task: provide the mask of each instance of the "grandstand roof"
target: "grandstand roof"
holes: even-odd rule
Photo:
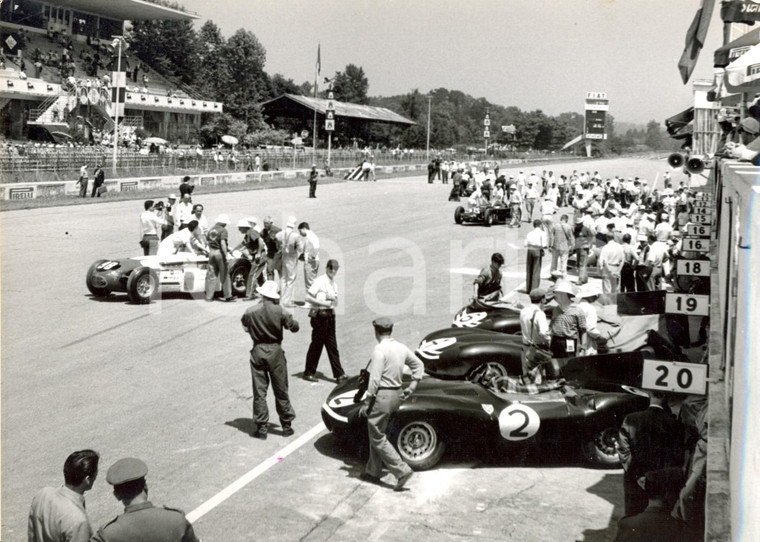
[[[409,125],[415,125],[416,123],[386,108],[337,101],[333,101],[335,117],[344,117],[358,119],[367,121]],[[314,98],[290,94],[285,94],[277,98],[264,102],[262,106],[268,114],[275,116],[296,116],[305,108],[311,111],[316,110],[318,114],[325,115],[327,109],[328,99]]]
[[[170,20],[191,20],[200,18],[196,14],[182,11],[143,0],[48,0],[53,4],[58,4],[70,9],[80,10],[121,20],[145,20],[149,19]]]

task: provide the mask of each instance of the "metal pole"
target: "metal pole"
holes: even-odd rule
[[[429,162],[430,144],[430,135],[431,113],[431,106],[432,96],[428,95],[428,105],[427,128],[427,134],[426,157],[426,162]]]
[[[331,162],[331,137],[332,131],[328,131],[328,139],[327,160],[327,166],[329,169]]]
[[[314,95],[315,103],[314,108],[313,131],[313,156],[312,163],[316,165],[316,155],[317,133],[317,108],[316,101],[318,94],[318,74],[315,69],[315,80]]]
[[[112,174],[115,178],[117,170],[117,155],[118,139],[119,135],[118,130],[119,104],[119,86],[121,75],[121,59],[122,37],[118,35],[118,50],[116,80],[116,100],[114,106],[114,128],[113,149],[112,170]]]

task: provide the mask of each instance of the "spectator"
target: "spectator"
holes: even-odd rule
[[[596,285],[588,284],[584,284],[580,289],[579,295],[580,301],[577,305],[584,315],[586,323],[586,331],[582,338],[579,355],[587,356],[596,355],[598,352],[598,347],[602,347],[607,344],[607,340],[601,333],[597,327],[598,317],[597,311],[593,304],[595,303],[601,293]]]
[[[541,220],[535,219],[533,222],[534,229],[526,235],[525,244],[527,248],[526,275],[525,291],[530,292],[540,286],[542,258],[545,250],[548,246],[548,240],[546,232],[543,228]]]
[[[144,201],[144,210],[140,217],[140,227],[141,239],[139,243],[143,249],[144,255],[154,255],[158,254],[159,240],[158,230],[166,224],[155,211],[153,199]]]
[[[319,258],[320,244],[318,236],[311,231],[308,222],[303,222],[298,225],[299,234],[304,238],[304,249],[302,255],[304,263],[304,275],[305,289],[308,291],[317,276],[319,265]]]
[[[585,225],[583,215],[576,217],[574,231],[575,245],[576,263],[578,271],[578,284],[582,285],[588,282],[588,274],[587,269],[590,250],[595,237],[593,231]]]
[[[187,225],[193,218],[193,207],[191,197],[188,193],[181,196],[181,201],[175,208],[175,214],[174,221],[180,230],[187,226]]]
[[[195,185],[190,184],[190,176],[184,176],[180,185],[179,184],[180,197],[182,197],[186,194],[191,195],[195,187]]]
[[[280,249],[280,243],[277,239],[277,234],[281,231],[279,227],[275,226],[270,216],[266,216],[263,220],[263,228],[261,232],[261,236],[267,248],[267,261],[266,272],[268,280],[274,280],[275,276],[277,270],[278,278],[281,271],[281,267],[282,257]]]
[[[81,450],[70,454],[63,465],[64,485],[58,488],[46,487],[40,490],[32,500],[28,518],[28,542],[88,542],[93,533],[85,507],[84,493],[92,489],[98,474],[99,455],[94,450]]]
[[[638,264],[638,256],[635,247],[633,247],[631,243],[632,237],[630,233],[625,233],[622,238],[622,245],[624,253],[624,262],[621,270],[620,289],[621,292],[636,292],[635,275],[635,270]]]
[[[316,168],[316,164],[312,164],[311,169],[309,173],[309,180],[308,178],[309,186],[309,198],[316,198],[316,191],[318,180],[318,173]]]
[[[614,234],[606,234],[607,244],[602,248],[598,260],[597,266],[602,276],[602,287],[603,293],[616,295],[619,291],[620,279],[623,265],[626,257],[624,248],[616,240]]]
[[[94,171],[94,182],[92,190],[91,197],[101,197],[102,192],[106,189],[102,186],[104,185],[105,177],[104,171],[99,164]],[[103,191],[101,191],[101,187],[103,187]]]
[[[549,348],[551,340],[548,323],[543,308],[546,295],[546,291],[541,288],[532,289],[529,295],[531,304],[522,309],[519,316],[522,336],[522,374],[526,375],[538,365],[552,357]]]
[[[553,292],[557,305],[553,310],[550,326],[551,339],[551,349],[554,357],[559,358],[574,357],[578,355],[581,335],[586,332],[587,326],[584,313],[577,306],[572,304],[575,295],[575,291],[571,283],[563,280],[557,282]]]
[[[560,278],[564,278],[567,273],[567,262],[570,249],[575,247],[575,240],[573,232],[568,223],[568,215],[562,214],[559,223],[553,225],[551,238],[552,242],[551,246],[552,256],[551,272],[553,277]]]
[[[668,258],[667,254],[669,249],[667,243],[657,240],[656,234],[649,234],[647,241],[649,245],[645,261],[647,269],[646,271],[647,277],[647,290],[652,291],[662,289],[663,266]]]
[[[80,176],[77,184],[79,187],[79,197],[86,197],[88,185],[89,178],[88,177],[88,165],[84,164],[80,169]]]
[[[515,184],[509,184],[509,201],[511,218],[510,227],[514,227],[521,228],[521,210],[523,199]]]
[[[195,204],[192,208],[192,213],[191,220],[196,220],[201,231],[201,233],[204,237],[208,234],[209,228],[207,218],[203,213],[204,211],[204,206],[201,204]]]
[[[161,240],[163,240],[170,235],[174,233],[175,219],[174,209],[173,208],[176,204],[176,195],[172,193],[167,197],[167,203],[164,207],[162,217],[165,223],[162,227],[162,231]]]
[[[281,303],[286,307],[294,307],[293,295],[297,271],[298,262],[304,250],[305,239],[296,230],[296,220],[294,216],[289,217],[284,230],[277,234],[277,239],[281,247]]]

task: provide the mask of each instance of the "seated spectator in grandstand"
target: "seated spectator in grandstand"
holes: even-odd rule
[[[179,186],[180,195],[181,197],[187,194],[192,195],[195,185],[190,184],[190,176],[184,176],[180,185]]]
[[[203,246],[200,236],[200,230],[198,226],[198,222],[193,220],[183,229],[169,236],[161,242],[158,247],[158,256],[170,256],[181,252],[207,255],[208,251]]]

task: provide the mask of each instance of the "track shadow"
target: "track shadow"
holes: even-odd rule
[[[225,422],[225,425],[232,427],[245,434],[251,436],[256,429],[256,425],[251,418],[235,418],[237,419]],[[282,436],[282,428],[279,424],[269,423],[267,425],[267,433],[270,435]]]
[[[337,384],[337,381],[333,378],[324,375],[321,371],[317,371],[314,376],[319,380],[332,384]],[[300,372],[291,373],[291,377],[302,379],[304,375],[304,371],[298,371]]]
[[[623,473],[607,473],[598,483],[586,489],[588,492],[604,499],[611,503],[614,507],[608,525],[603,529],[588,529],[584,530],[583,535],[579,542],[606,542],[614,540],[617,532],[617,528],[618,520],[624,515],[623,482]]]

